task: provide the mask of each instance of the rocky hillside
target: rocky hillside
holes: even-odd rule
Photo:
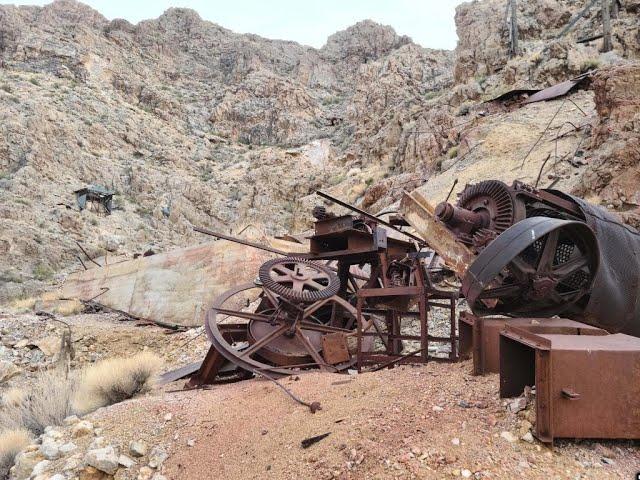
[[[157,19],[133,25],[122,19],[110,21],[87,6],[71,0],[59,0],[43,7],[0,6],[0,301],[27,294],[78,266],[76,240],[82,243],[91,255],[112,255],[166,249],[199,241],[191,229],[197,224],[236,233],[250,224],[270,234],[305,228],[311,192],[320,187],[372,209],[394,202],[400,192],[439,178],[450,159],[464,152],[478,125],[491,126],[475,105],[513,86],[544,86],[598,65],[622,64],[638,56],[638,0],[624,1],[614,20],[614,51],[600,55],[597,42],[576,45],[575,39],[598,28],[595,11],[564,39],[550,41],[584,3],[559,0],[519,3],[522,55],[509,59],[504,1],[488,0],[460,5],[455,16],[460,42],[455,52],[423,48],[390,28],[366,20],[329,37],[321,49],[231,32],[184,9],[170,9]],[[76,207],[73,191],[94,183],[115,190],[116,209],[110,217]],[[483,151],[484,162],[510,155],[509,149]],[[591,95],[583,103],[594,122],[599,121]]]
[[[238,231],[248,224],[262,226],[270,233],[281,232],[293,224],[296,199],[318,188],[336,184],[344,180],[348,159],[379,164],[379,158],[368,159],[353,142],[365,143],[371,150],[369,134],[395,119],[388,112],[408,102],[418,105],[426,95],[451,85],[453,53],[424,49],[389,28],[366,20],[330,37],[320,51],[293,43],[237,34],[199,18],[193,10],[171,9],[157,19],[133,25],[124,20],[109,21],[82,3],[64,0],[42,7],[0,6],[0,244],[1,298],[21,293],[27,280],[50,280],[54,273],[77,262],[75,240],[81,241],[92,254],[139,252],[151,246],[157,249],[197,242],[191,231],[193,224]],[[99,184],[115,190],[118,209],[110,217],[76,209],[72,192],[88,184]],[[360,185],[378,178],[363,178],[354,171]],[[394,84],[406,82],[407,88],[397,92]],[[416,163],[405,155],[396,162]]]

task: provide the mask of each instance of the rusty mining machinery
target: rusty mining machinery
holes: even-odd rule
[[[639,335],[637,305],[638,269],[628,264],[629,253],[636,263],[640,249],[640,235],[608,213],[579,199],[555,190],[538,190],[516,180],[511,186],[499,181],[488,180],[464,187],[455,206],[445,201],[433,208],[416,192],[404,195],[399,214],[386,221],[319,191],[324,200],[350,211],[348,215],[335,215],[319,205],[314,210],[314,232],[307,237],[310,252],[293,254],[203,229],[197,231],[266,250],[280,257],[263,264],[254,282],[236,287],[216,299],[206,316],[205,329],[213,347],[193,383],[211,382],[218,374],[263,371],[279,376],[314,368],[333,371],[444,358],[429,354],[429,342],[447,344],[446,360],[457,359],[456,303],[463,296],[476,316],[499,314],[514,317],[549,317],[560,315],[608,330]],[[436,287],[441,268],[435,268],[438,254],[461,281],[461,289]],[[451,323],[447,332],[436,335],[429,331],[428,313],[435,308],[445,309]],[[402,329],[408,317],[414,324],[411,334]],[[417,346],[408,353],[405,346],[410,344]],[[628,287],[614,281],[617,275]],[[412,225],[417,235],[405,229]]]
[[[516,180],[511,186],[493,179],[464,187],[455,206],[445,201],[433,208],[419,192],[404,193],[397,214],[385,220],[318,191],[320,197],[351,212],[337,216],[322,206],[314,208],[314,230],[301,243],[308,241],[308,252],[294,254],[203,229],[197,231],[271,252],[276,257],[262,265],[254,282],[236,287],[216,299],[206,315],[205,329],[212,345],[203,363],[176,371],[172,378],[193,374],[186,387],[260,375],[270,378],[295,374],[312,369],[334,372],[349,370],[368,371],[404,363],[457,360],[473,354],[473,373],[500,372],[500,396],[519,395],[527,385],[537,391],[535,435],[543,442],[553,442],[554,437],[640,438],[640,271],[640,234],[605,210],[557,190],[537,189]],[[446,329],[432,330],[435,309],[445,310]],[[460,299],[464,297],[471,311],[455,316]],[[457,276],[460,287],[441,281],[443,273]]]
[[[499,314],[517,317],[549,317],[560,315],[596,326],[615,333],[620,332],[640,337],[640,307],[638,291],[640,287],[640,233],[625,224],[604,209],[590,204],[579,198],[554,190],[538,190],[518,181],[509,186],[500,181],[490,180],[467,186],[461,193],[456,206],[443,202],[435,208],[435,217],[475,254],[475,258],[461,278],[463,294],[475,315]]]
[[[231,289],[216,299],[205,317],[205,329],[212,346],[198,372],[189,382],[190,386],[261,372],[276,377],[313,369],[335,372],[349,369],[378,368],[408,361],[456,360],[455,313],[459,290],[437,288],[432,278],[440,270],[430,265],[434,258],[432,251],[424,251],[425,244],[420,238],[386,221],[318,191],[325,199],[350,210],[354,214],[335,215],[322,206],[314,208],[314,231],[308,238],[309,252],[293,254],[203,229],[196,230],[216,237],[266,250],[278,256],[262,265],[254,282]],[[436,335],[429,331],[429,311],[442,308],[449,320],[446,331]],[[442,346],[437,356],[433,344]]]

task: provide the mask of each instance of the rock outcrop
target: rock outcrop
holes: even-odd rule
[[[121,19],[109,20],[91,8],[73,0],[57,0],[45,7],[0,5],[0,301],[28,293],[79,267],[77,241],[93,256],[104,257],[196,244],[192,226],[201,225],[236,233],[250,225],[269,234],[307,227],[310,196],[319,187],[374,209],[392,203],[403,190],[435,177],[461,153],[476,147],[485,112],[481,102],[515,86],[543,86],[594,67],[628,62],[638,57],[637,1],[624,2],[613,21],[614,51],[600,55],[597,41],[578,45],[574,41],[597,28],[596,8],[565,39],[551,40],[582,5],[566,0],[518,3],[522,55],[509,59],[504,0],[486,0],[459,5],[456,16],[459,44],[455,52],[423,48],[389,27],[366,20],[333,35],[321,49],[234,32],[202,19],[193,10],[172,8],[156,19],[133,24]],[[109,217],[90,209],[79,212],[72,192],[93,183],[115,190],[115,209]],[[610,146],[603,129],[594,145],[599,151]],[[489,147],[475,151],[491,156]],[[608,180],[595,188],[602,191]]]

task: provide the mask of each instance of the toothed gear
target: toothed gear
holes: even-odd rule
[[[313,302],[329,298],[337,294],[340,288],[340,282],[337,276],[326,266],[306,259],[290,257],[271,260],[263,264],[259,270],[259,278],[265,288],[287,299],[302,302]]]
[[[499,234],[514,224],[514,215],[515,209],[514,200],[507,185],[502,182],[494,180],[487,180],[471,185],[467,185],[461,193],[456,206],[476,212],[488,212],[490,222],[488,229],[492,230]]]

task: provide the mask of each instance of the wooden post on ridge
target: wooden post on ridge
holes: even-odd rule
[[[602,51],[605,52],[612,50],[611,33],[610,5],[611,0],[602,0],[602,5],[601,12],[602,16],[603,32],[603,44]]]
[[[518,35],[517,12],[517,0],[509,0],[510,7],[511,13],[510,25],[511,43],[511,56],[516,56],[519,54],[518,41]]]

